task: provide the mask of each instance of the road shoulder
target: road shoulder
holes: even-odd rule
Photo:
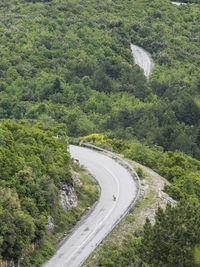
[[[155,213],[159,205],[164,209],[168,201],[173,201],[167,194],[162,191],[164,189],[164,185],[169,183],[168,181],[152,170],[136,162],[126,159],[126,161],[132,165],[136,170],[139,168],[142,170],[144,176],[141,180],[142,190],[140,198],[137,202],[136,205],[125,217],[101,244],[92,254],[87,260],[83,266],[86,267],[91,267],[98,266],[98,258],[105,245],[113,243],[120,245],[123,240],[132,234],[137,232],[141,230],[144,224],[147,216],[153,224],[154,220]]]

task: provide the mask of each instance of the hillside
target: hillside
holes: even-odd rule
[[[165,191],[179,203],[176,208],[167,208],[165,213],[159,209],[154,227],[147,221],[138,239],[133,241],[134,252],[142,263],[154,266],[169,266],[180,252],[179,249],[184,245],[186,262],[181,259],[176,265],[193,266],[200,241],[199,233],[200,163],[200,81],[199,77],[200,65],[200,5],[199,0],[189,0],[178,6],[166,0],[16,0],[2,0],[0,4],[0,173],[0,226],[0,254],[3,265],[5,260],[13,260],[17,263],[24,255],[24,266],[37,266],[52,253],[55,240],[42,243],[46,234],[47,217],[52,215],[60,235],[71,228],[76,222],[88,204],[92,204],[98,198],[94,183],[86,189],[74,186],[71,171],[78,168],[70,159],[66,140],[78,141],[95,132],[105,136],[98,140],[98,134],[84,139],[107,147],[156,171],[172,184],[165,187]],[[140,46],[150,53],[155,64],[152,74],[148,80],[141,69],[134,63],[130,44]],[[60,192],[63,182],[75,190],[83,206],[64,212],[60,204]],[[162,236],[168,216],[170,225],[174,225],[174,232],[166,232],[172,239],[162,251],[155,252],[151,245],[157,242],[155,232]],[[176,233],[181,230],[185,234],[176,245],[174,251],[167,249],[173,245],[173,239],[180,239]],[[166,255],[170,257],[153,261],[149,255],[157,255]],[[42,244],[42,255],[34,250]],[[180,218],[181,211],[185,215],[183,223]],[[29,252],[35,253],[35,258],[28,257]],[[159,219],[164,217],[159,229]],[[131,252],[122,249],[122,254]],[[146,256],[141,250],[147,250]]]
[[[83,140],[93,142],[97,145],[112,149],[123,157],[129,158],[129,163],[133,165],[141,179],[142,193],[140,198],[136,205],[125,218],[102,243],[99,247],[86,262],[84,266],[115,266],[119,267],[128,266],[189,266],[199,266],[200,227],[200,206],[199,202],[200,198],[200,162],[190,157],[180,153],[162,151],[160,147],[156,147],[151,149],[137,142],[132,142],[125,143],[121,140],[112,139],[104,139],[103,136],[93,135],[85,136]],[[160,176],[161,173],[167,180]]]
[[[94,132],[104,132],[110,137],[129,139],[135,137],[149,145],[156,144],[162,146],[167,150],[180,150],[199,158],[199,101],[199,6],[195,4],[182,5],[178,7],[167,1],[147,0],[137,1],[120,0],[110,1],[77,1],[73,0],[69,1],[10,1],[1,2],[1,14],[0,25],[2,34],[0,41],[1,64],[0,93],[0,118],[26,119],[32,122],[40,121],[47,125],[62,123],[62,128],[70,136],[81,136]],[[151,53],[156,64],[152,75],[148,84],[140,68],[133,63],[130,47],[131,43],[141,46]]]
[[[71,162],[69,152],[67,152],[67,143],[64,138],[55,138],[54,134],[55,128],[43,128],[43,126],[33,126],[25,122],[18,123],[6,120],[0,124],[0,266],[7,266],[8,263],[18,265],[22,259],[21,266],[37,266],[41,263],[55,251],[53,246],[64,232],[68,233],[80,217],[86,210],[86,208],[94,203],[97,199],[98,195],[95,183],[88,178],[88,175],[84,174]],[[32,252],[30,259],[25,257]],[[35,250],[38,251],[34,256]],[[75,174],[74,170],[79,172]]]
[[[148,168],[136,162],[129,160],[129,162],[138,172],[139,168],[142,170],[141,182],[142,188],[142,193],[139,200],[137,204],[112,232],[102,243],[99,247],[89,258],[85,263],[84,266],[90,267],[99,265],[97,263],[104,264],[110,258],[115,258],[114,251],[120,250],[120,248],[125,248],[125,244],[123,246],[123,242],[125,243],[125,240],[131,238],[134,232],[134,236],[137,236],[141,234],[142,228],[145,223],[146,217],[150,218],[151,223],[155,223],[155,213],[158,207],[159,206],[165,208],[167,203],[172,200],[163,192],[164,188],[164,184],[168,184],[168,181],[155,172]],[[121,261],[120,257],[116,256],[114,263],[116,267],[117,261]],[[126,266],[125,261],[123,266]]]

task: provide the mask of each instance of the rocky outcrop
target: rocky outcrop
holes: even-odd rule
[[[159,191],[158,194],[158,198],[163,200],[164,202],[169,203],[173,206],[175,206],[177,202],[169,196],[169,195],[162,191]]]
[[[54,228],[53,217],[49,215],[48,217],[48,221],[47,226],[46,226],[48,231],[51,232]]]
[[[76,207],[78,203],[78,199],[76,193],[74,189],[74,186],[75,184],[82,185],[82,183],[80,179],[79,178],[77,173],[71,170],[72,174],[72,178],[73,186],[68,184],[62,184],[61,187],[60,192],[61,204],[64,210],[66,211],[70,208],[72,207]]]
[[[66,212],[72,207],[76,207],[78,204],[78,198],[74,189],[74,185],[76,184],[81,186],[82,184],[81,180],[79,179],[79,175],[71,169],[72,177],[72,185],[67,184],[65,183],[61,184],[60,195],[60,202],[63,208]],[[52,216],[49,215],[48,218],[48,222],[46,226],[47,230],[47,232],[51,233],[53,231],[55,224],[54,226],[54,221]]]
[[[60,192],[61,202],[61,204],[64,210],[66,211],[70,208],[72,207],[76,207],[78,203],[78,199],[74,189],[73,187],[67,184],[62,184]]]

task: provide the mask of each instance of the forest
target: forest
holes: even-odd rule
[[[166,150],[180,150],[199,159],[199,61],[199,8],[194,4],[176,7],[167,1],[117,1],[26,1],[11,1],[2,2],[0,25],[1,29],[0,48],[1,57],[0,74],[0,118],[5,119],[9,118],[17,120],[25,119],[33,123],[39,121],[48,125],[54,125],[58,122],[63,124],[68,136],[80,136],[95,132],[104,132],[109,137],[123,138],[128,140],[135,137],[146,144],[151,145],[155,144],[161,146]],[[151,53],[156,64],[149,82],[145,79],[142,71],[134,64],[130,49],[130,42],[139,45]]]
[[[73,210],[62,218],[59,203],[59,189],[61,183],[72,183],[70,169],[70,157],[68,153],[66,139],[83,137],[96,132],[105,136],[105,145],[112,147],[116,151],[153,169],[171,181],[171,186],[166,186],[165,190],[179,203],[176,208],[167,207],[166,213],[158,209],[155,226],[151,226],[147,220],[142,236],[124,242],[124,248],[113,248],[121,253],[115,253],[116,259],[110,259],[110,255],[100,263],[106,266],[124,266],[123,260],[137,258],[139,264],[149,264],[149,266],[172,266],[173,260],[176,266],[195,266],[194,253],[200,243],[199,209],[200,185],[200,82],[199,74],[200,66],[200,4],[199,0],[186,0],[184,5],[176,6],[165,0],[21,0],[2,0],[0,5],[0,178],[1,203],[0,208],[0,254],[2,259],[19,259],[24,253],[26,245],[41,241],[44,235],[48,214],[52,214],[59,225],[68,217],[69,224],[74,224],[80,214],[77,210]],[[173,232],[164,234],[172,235],[171,241],[160,251],[153,252],[157,231],[162,236],[166,224],[165,219],[174,215],[185,214],[181,224],[185,231],[185,235],[172,251],[168,249],[175,239],[180,240],[176,234],[180,225],[178,221]],[[143,72],[134,62],[130,47],[131,43],[145,48],[152,56],[155,66],[149,80],[146,79]],[[181,245],[185,243],[185,262],[177,257]],[[151,260],[154,254],[162,255],[167,253],[169,258]],[[38,266],[37,263],[26,262],[24,266]],[[175,222],[169,220],[169,229]],[[144,249],[149,251],[150,255],[143,254]],[[122,257],[123,253],[128,253],[130,257]],[[120,257],[122,261],[121,265],[116,265]],[[60,137],[57,141],[54,136]],[[10,225],[6,224],[9,218]]]

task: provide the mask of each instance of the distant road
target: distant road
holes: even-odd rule
[[[85,148],[70,145],[70,152],[72,157],[79,160],[80,164],[84,165],[93,175],[97,180],[101,188],[101,195],[99,201],[91,213],[58,250],[52,258],[42,266],[45,267],[74,267],[81,266],[87,258],[96,247],[105,237],[108,234],[119,219],[125,212],[136,196],[137,187],[135,182],[128,171],[114,160],[104,154]],[[113,201],[113,194],[117,197],[116,201]]]
[[[178,6],[187,4],[188,3],[178,2],[173,2],[173,1],[170,3],[177,5]]]
[[[148,80],[151,73],[154,66],[153,62],[149,53],[142,48],[135,45],[131,44],[131,48],[135,63],[136,64],[140,66],[144,71],[144,74]]]

